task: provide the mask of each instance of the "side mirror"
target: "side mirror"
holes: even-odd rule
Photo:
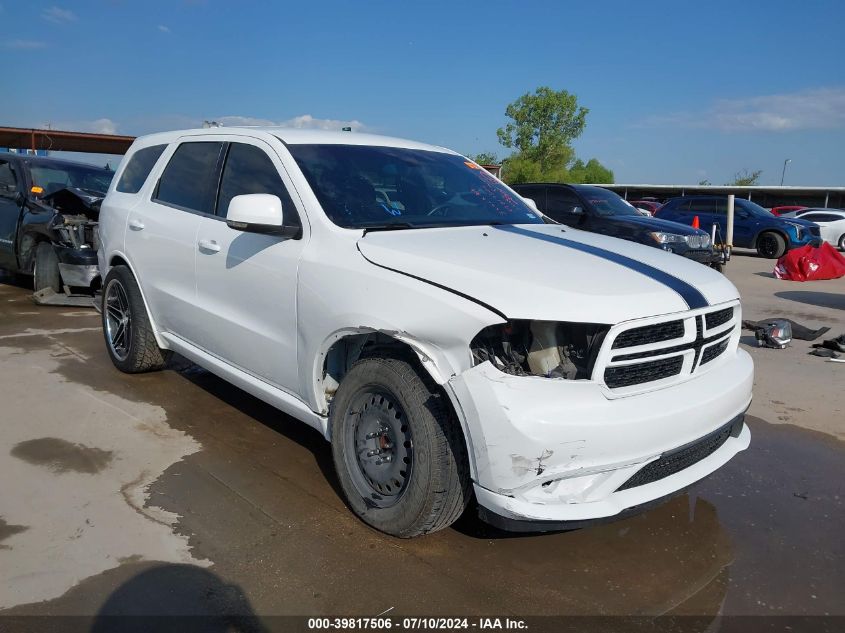
[[[536,212],[540,213],[540,212],[537,205],[535,200],[531,198],[522,196],[522,198],[525,203],[533,210]]]
[[[228,206],[226,221],[228,227],[240,231],[276,235],[284,237],[298,237],[300,227],[285,226],[281,200],[278,196],[267,194],[246,194],[233,197]]]

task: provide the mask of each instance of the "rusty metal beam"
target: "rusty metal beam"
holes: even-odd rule
[[[124,154],[136,137],[131,136],[115,135],[68,131],[27,128],[0,127],[0,147],[22,149],[64,151],[111,154]]]

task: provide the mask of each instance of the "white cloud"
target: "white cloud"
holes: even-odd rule
[[[72,22],[77,20],[77,16],[71,11],[54,5],[42,11],[41,15],[43,19],[58,24]]]
[[[35,40],[14,39],[10,40],[7,40],[2,43],[4,48],[20,50],[32,50],[46,47],[46,42]]]
[[[354,131],[362,131],[367,127],[359,120],[345,120],[316,118],[309,114],[304,114],[287,120],[275,121],[267,119],[234,115],[218,117],[212,119],[224,126],[267,126],[303,129],[339,130],[345,127],[349,127]]]
[[[807,129],[835,129],[845,127],[845,88],[822,88],[797,92],[732,99],[717,100],[706,110],[698,112],[682,112],[661,116],[655,116],[645,120],[642,125],[648,127],[672,126],[711,129],[726,132],[758,131],[777,132]]]
[[[156,28],[161,32],[166,33],[170,33],[171,31],[169,27],[168,26],[159,24]]]
[[[50,124],[51,129],[66,131],[85,132],[105,134],[116,134],[118,129],[118,124],[114,121],[108,118],[102,118],[94,120],[80,120],[58,121],[51,121]],[[38,128],[44,128],[46,125],[39,125]]]

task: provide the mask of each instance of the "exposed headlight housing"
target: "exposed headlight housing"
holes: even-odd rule
[[[537,376],[566,379],[589,379],[602,342],[611,326],[602,324],[517,320],[484,328],[473,340],[470,345],[474,366],[487,361],[502,372],[519,376]]]

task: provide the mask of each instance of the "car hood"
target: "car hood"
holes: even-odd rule
[[[669,232],[681,235],[692,235],[701,231],[696,229],[691,226],[676,222],[657,218],[638,215],[621,215],[619,216],[604,217],[601,219],[609,221],[619,226],[626,226],[631,228],[649,231],[656,231]]]
[[[357,243],[362,256],[375,265],[417,278],[477,301],[510,318],[558,320],[612,324],[636,318],[677,312],[738,299],[738,291],[723,275],[703,265],[652,247],[553,225],[509,225],[418,229],[366,233]]]
[[[817,224],[811,221],[793,217],[789,217],[781,218],[780,216],[776,216],[779,220],[783,222],[795,224],[806,227],[813,227]]]

